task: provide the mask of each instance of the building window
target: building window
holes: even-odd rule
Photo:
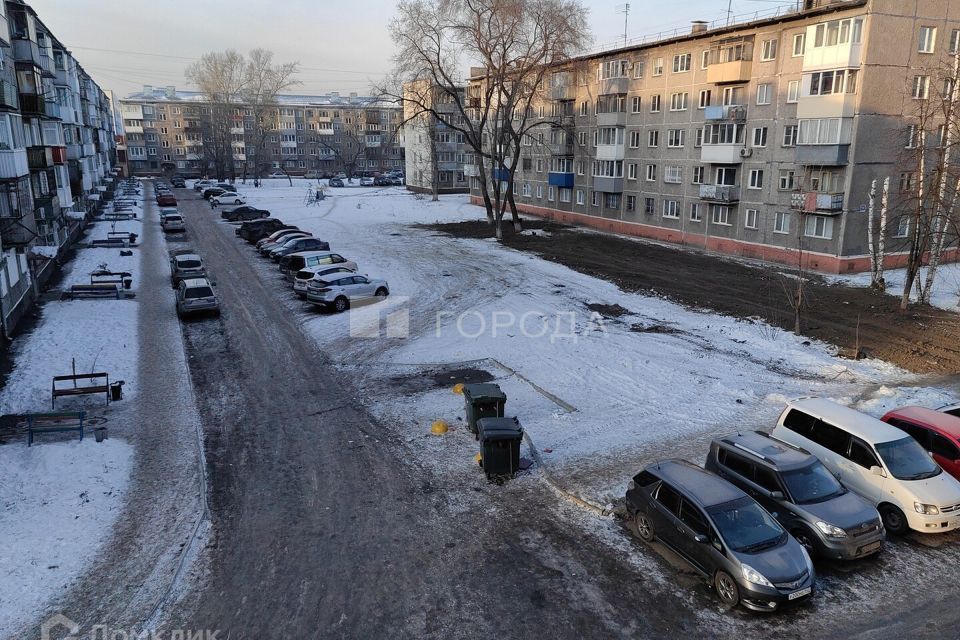
[[[699,109],[703,109],[710,106],[711,98],[711,90],[701,90],[699,94],[698,107]]]
[[[725,186],[736,186],[737,171],[735,167],[718,167],[716,170],[716,183],[714,184]]]
[[[585,171],[584,167],[585,165],[584,161],[578,161],[576,166],[576,170],[578,175],[584,175]]]
[[[904,238],[909,237],[910,231],[910,218],[907,216],[903,216],[898,219],[897,229],[896,233],[894,237],[900,238]]]
[[[620,209],[620,194],[616,193],[606,193],[605,196],[605,208],[610,209]]]
[[[751,169],[749,176],[749,189],[763,189],[764,170],[760,169]]]
[[[679,166],[666,166],[664,174],[664,182],[671,184],[682,184],[683,167]]]
[[[789,234],[790,230],[791,214],[786,212],[777,212],[775,217],[774,232],[780,234]]]
[[[633,63],[633,68],[634,72],[633,76],[635,79],[639,79],[643,77],[645,68],[645,62],[641,60],[638,60]]]
[[[929,88],[930,80],[929,76],[914,76],[912,97],[915,99],[927,99],[929,94]]]
[[[810,87],[810,94],[811,96],[847,93],[851,94],[856,92],[858,76],[858,71],[854,70],[839,70],[835,71],[820,72],[811,74]]]
[[[691,222],[698,222],[698,223],[702,221],[702,215],[700,205],[700,203],[692,203],[690,209],[690,213],[689,218]]]
[[[685,111],[688,107],[688,98],[689,94],[685,92],[681,93],[675,93],[671,95],[671,104],[670,111]]]
[[[631,163],[627,165],[628,170],[627,175],[628,180],[636,180],[637,176],[637,163]]]
[[[792,147],[796,145],[797,133],[797,125],[785,125],[784,129],[782,147]]]
[[[823,216],[811,215],[806,218],[805,231],[805,236],[813,238],[831,239],[833,234],[833,218],[829,216]]]
[[[758,225],[758,209],[746,209],[745,212],[744,227],[750,229],[756,229]]]
[[[662,218],[678,219],[680,215],[680,202],[676,200],[664,200],[662,204]]]
[[[804,55],[805,51],[805,33],[794,34],[793,41],[793,57],[800,57]]]
[[[761,61],[770,61],[776,58],[778,46],[778,40],[775,39],[771,40],[766,40],[761,43]]]
[[[582,116],[587,116],[588,114],[588,102],[583,100],[580,104],[579,115]]]
[[[639,130],[634,130],[630,132],[630,148],[640,148],[641,133]]]
[[[949,49],[949,54],[956,54],[960,46],[960,29],[954,29],[951,34]]]
[[[649,182],[655,182],[657,178],[657,165],[652,164],[646,166],[646,180]]]
[[[543,198],[543,186],[541,185],[537,185],[536,190],[536,196],[539,200]]]
[[[631,100],[631,113],[640,113],[641,109],[641,96],[634,96]]]
[[[778,186],[780,190],[787,191],[794,189],[795,177],[795,172],[792,170],[780,170]]]
[[[653,72],[652,76],[661,76],[663,73],[663,58],[661,57],[654,60]]]
[[[771,103],[772,89],[772,84],[759,84],[757,92],[757,105],[767,105]]]
[[[681,129],[672,129],[668,131],[668,147],[673,148],[680,148],[684,147],[685,141],[685,130]]]
[[[936,27],[922,26],[919,31],[919,40],[918,53],[934,53],[936,44],[936,37],[937,31]]]
[[[578,189],[577,191],[576,189],[576,204],[579,205],[584,205],[585,201],[584,195],[584,191],[582,189]]]
[[[648,147],[657,147],[659,144],[659,130],[652,130],[648,132]]]
[[[704,183],[705,167],[703,166],[693,166],[693,172],[692,183],[698,185]]]
[[[800,90],[800,81],[790,81],[788,84],[787,103],[797,103],[799,98]]]
[[[815,29],[815,35],[814,48],[829,47],[848,44],[860,44],[862,37],[863,18],[858,18],[839,20],[818,24]]]
[[[705,71],[708,67],[710,62],[710,50],[704,50],[701,54],[701,69]]]
[[[568,188],[559,188],[559,201],[562,203],[570,203],[572,195],[572,190]]]
[[[597,191],[593,191],[592,194],[592,206],[597,207],[601,206],[600,205],[600,198],[601,194]]]
[[[661,110],[661,95],[655,95],[651,97],[651,113],[659,113]]]
[[[554,201],[555,196],[554,193],[554,187],[552,186],[548,186],[547,195],[547,200],[551,202]]]
[[[544,160],[542,159],[537,159],[536,162],[536,171],[539,173],[543,173],[544,169]]]
[[[698,148],[702,147],[703,143],[704,129],[702,128],[695,128],[695,147]]]
[[[681,73],[689,71],[691,67],[691,54],[689,53],[683,54],[675,55],[673,59],[673,73]]]
[[[768,131],[767,127],[758,127],[753,129],[753,142],[752,146],[761,148],[767,146],[768,135]]]
[[[825,145],[840,144],[840,139],[841,119],[837,118],[825,118],[821,119],[807,119],[799,121],[796,144],[803,145]]]
[[[532,186],[528,183],[524,183],[522,186],[521,196],[526,197],[532,197]]]
[[[624,60],[610,60],[600,64],[600,75],[602,80],[603,79],[627,77],[627,71],[628,61]]]
[[[899,187],[899,191],[902,193],[908,193],[914,191],[915,174],[912,172],[904,172],[900,174]]]
[[[644,214],[651,215],[655,213],[655,206],[656,202],[654,198],[648,197],[644,199]]]
[[[634,211],[636,207],[636,196],[628,195],[625,199],[626,211]]]
[[[578,132],[578,142],[579,146],[586,146],[587,142],[587,132],[585,131],[582,131]]]
[[[718,225],[730,226],[730,207],[714,204],[711,207],[711,220],[713,224]]]

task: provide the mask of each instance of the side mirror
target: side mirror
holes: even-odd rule
[[[778,512],[775,511],[770,513],[770,515],[775,519],[779,518],[779,514],[780,515]]]
[[[928,455],[932,460],[934,456],[935,455],[931,452],[933,451],[927,451]]]
[[[785,496],[784,496],[783,492],[779,491],[772,491],[770,494],[770,498],[776,500],[783,500]]]
[[[708,543],[709,539],[706,535],[702,534],[698,534],[694,536],[695,543],[696,542],[702,544]]]
[[[875,465],[870,468],[870,472],[874,475],[881,477],[886,477],[887,475],[883,468]]]

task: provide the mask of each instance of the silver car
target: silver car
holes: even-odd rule
[[[161,217],[161,226],[164,232],[170,233],[175,232],[185,232],[186,229],[184,221],[181,215],[177,214],[168,214]]]
[[[187,249],[173,250],[170,255],[171,284],[175,287],[178,286],[181,280],[187,279],[204,278],[206,275],[200,256]]]
[[[207,314],[220,315],[219,303],[209,281],[205,278],[183,279],[179,285],[176,295],[176,307],[178,316],[182,317],[195,314]]]
[[[301,298],[305,298],[307,294],[307,289],[310,284],[315,282],[322,283],[329,280],[337,274],[351,274],[355,273],[357,269],[355,263],[349,262],[342,264],[335,265],[327,264],[303,269],[297,272],[294,277],[293,286],[294,293]]]
[[[334,277],[328,280],[313,280],[307,287],[307,300],[315,305],[333,309],[338,312],[344,311],[357,301],[383,299],[389,295],[389,285],[385,280],[373,279],[360,275],[351,275],[343,277]]]

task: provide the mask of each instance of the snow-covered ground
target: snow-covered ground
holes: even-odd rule
[[[938,268],[931,297],[931,304],[936,307],[953,311],[960,312],[960,263],[943,264]],[[902,268],[884,271],[884,277],[886,284],[886,292],[899,298],[902,294],[906,270]],[[831,276],[832,281],[851,286],[870,287],[871,277],[869,273],[851,275]],[[920,282],[925,283],[927,268],[922,268],[919,277]],[[916,286],[911,293],[911,300],[917,301]]]
[[[89,431],[81,443],[74,434],[40,435],[31,448],[19,439],[0,446],[0,531],[0,635],[5,638],[44,610],[44,606],[81,575],[107,539],[122,505],[132,469],[133,447],[115,436],[98,444]],[[0,415],[50,411],[51,377],[72,373],[107,371],[111,381],[124,380],[124,397],[132,400],[137,390],[137,304],[134,299],[60,300],[44,303],[39,324],[12,344],[15,366],[0,393]],[[121,257],[119,249],[81,247],[66,268],[61,288],[89,281],[90,273],[105,265],[108,270],[132,272],[135,288],[140,270],[139,252],[134,250],[132,257]],[[84,409],[89,417],[101,416],[106,410],[104,396],[76,396],[57,399],[57,410]],[[87,233],[87,240],[105,238],[108,231],[142,232],[142,208],[140,219],[115,223],[97,222]]]

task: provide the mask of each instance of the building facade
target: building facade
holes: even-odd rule
[[[284,95],[278,97],[276,107],[270,109],[263,132],[257,124],[255,111],[241,104],[227,109],[234,171],[238,177],[279,170],[292,175],[346,173],[350,175],[370,175],[403,168],[403,148],[398,138],[401,110],[399,105],[353,94],[332,93],[324,96]],[[213,169],[205,144],[210,145],[213,110],[203,93],[144,85],[143,91],[121,99],[120,104],[128,171],[132,175],[158,175],[175,172],[186,176],[204,176]]]
[[[0,150],[0,312],[0,324],[6,336],[37,295],[37,288],[52,274],[54,262],[77,236],[85,212],[100,198],[99,190],[115,160],[114,129],[108,97],[75,60],[67,47],[47,28],[30,6],[21,0],[0,1]]]
[[[402,137],[405,153],[405,182],[408,190],[426,193],[435,191],[439,193],[469,193],[470,184],[464,172],[464,167],[472,156],[470,147],[465,143],[464,134],[451,128],[423,107],[428,107],[457,123],[457,119],[463,119],[452,97],[426,81],[409,83],[404,86],[404,111]],[[462,103],[466,87],[458,89]]]
[[[916,166],[909,158],[919,103],[934,98],[931,86],[942,81],[942,70],[951,69],[960,38],[960,3],[943,0],[806,0],[800,9],[776,17],[711,29],[699,22],[685,35],[579,58],[554,69],[533,117],[544,121],[526,143],[514,177],[518,205],[523,211],[550,218],[742,256],[835,272],[869,270],[867,212],[873,180],[891,179],[891,221],[887,234],[890,263],[896,265],[906,247],[910,221],[903,208],[917,184]],[[470,85],[483,83],[482,70]],[[474,165],[466,173],[479,175]]]

